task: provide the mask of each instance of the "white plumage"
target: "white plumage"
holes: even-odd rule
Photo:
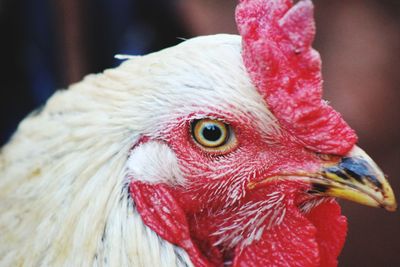
[[[266,139],[272,133],[279,132],[276,120],[268,110],[263,100],[252,85],[243,66],[241,56],[241,37],[232,35],[217,35],[192,39],[175,47],[142,57],[135,57],[126,61],[119,68],[107,70],[103,74],[90,75],[67,90],[59,91],[50,99],[42,110],[33,113],[21,123],[11,141],[3,148],[0,157],[0,266],[191,266],[190,260],[184,251],[161,239],[144,225],[128,193],[127,173],[152,173],[151,177],[143,175],[143,180],[156,179],[157,170],[162,170],[167,165],[172,174],[159,178],[172,183],[184,183],[181,173],[185,173],[185,166],[180,166],[171,152],[160,144],[151,144],[144,148],[136,163],[135,154],[129,159],[130,150],[143,136],[160,137],[171,130],[168,122],[175,121],[184,116],[196,118],[211,110],[223,113],[229,109],[230,116],[249,119],[258,124]],[[145,157],[153,159],[151,169],[145,166]]]

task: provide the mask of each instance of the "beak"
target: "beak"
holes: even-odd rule
[[[277,180],[285,180],[302,181],[311,183],[311,189],[307,192],[314,195],[332,197],[336,197],[352,201],[361,204],[374,207],[381,207],[389,211],[395,211],[397,207],[396,200],[392,189],[385,177],[383,173],[372,159],[358,146],[355,146],[346,156],[339,158],[336,156],[329,156],[330,159],[326,159],[326,163],[321,167],[319,171],[312,173],[302,171],[294,173],[283,173],[269,177],[260,181],[247,183],[247,187],[251,190],[259,186],[263,186]]]
[[[369,206],[376,207],[381,207],[389,211],[396,211],[397,205],[393,191],[383,173],[372,159],[359,147],[355,146],[345,157],[341,158],[339,162],[326,164],[318,174],[310,177],[312,188],[310,193],[319,195],[336,197],[352,201]]]

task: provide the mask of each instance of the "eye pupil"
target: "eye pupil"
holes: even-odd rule
[[[222,134],[221,129],[215,125],[210,125],[212,124],[205,126],[202,132],[203,137],[208,140],[211,141],[215,141],[219,140]]]

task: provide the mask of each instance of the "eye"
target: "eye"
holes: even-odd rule
[[[218,120],[206,119],[202,119],[200,120],[196,120],[192,122],[192,135],[195,141],[205,150],[209,152],[225,152],[230,149],[236,144],[236,139],[232,130],[230,126]]]

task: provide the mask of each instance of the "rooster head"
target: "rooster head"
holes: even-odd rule
[[[143,82],[150,77],[154,82],[147,87],[159,87],[135,93],[153,103],[152,110],[142,109],[143,114],[149,114],[141,138],[132,146],[126,168],[126,174],[131,196],[144,223],[163,239],[185,250],[195,266],[320,266],[335,266],[345,239],[347,225],[334,196],[364,204],[394,210],[396,206],[394,195],[384,175],[366,153],[356,146],[357,136],[339,114],[322,99],[321,65],[319,55],[311,46],[315,31],[312,1],[304,0],[294,5],[288,0],[242,0],[236,11],[236,19],[241,36],[219,35],[190,39],[177,46],[146,57],[146,63],[140,64],[141,58],[133,60]],[[121,68],[134,64],[127,60]]]

